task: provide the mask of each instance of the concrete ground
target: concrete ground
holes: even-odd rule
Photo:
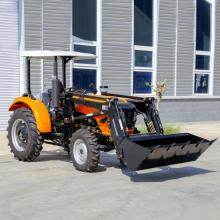
[[[208,219],[213,220],[220,220],[220,142],[218,141],[196,162],[136,172],[131,172],[126,169],[121,169],[119,163],[116,159],[114,153],[103,154],[98,172],[94,173],[83,173],[75,170],[66,154],[59,147],[54,147],[46,146],[40,157],[35,162],[29,163],[17,162],[9,152],[5,137],[6,133],[1,131],[0,136],[0,220],[42,220],[51,219],[55,220],[114,219],[127,219],[135,220],[143,219],[166,220],[177,219],[204,220]],[[207,123],[195,123],[181,124],[182,130],[191,132],[210,139],[220,137],[220,122],[211,122]]]

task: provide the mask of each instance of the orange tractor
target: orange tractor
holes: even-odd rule
[[[66,88],[66,65],[70,60],[83,59],[95,59],[93,55],[72,52],[52,51],[30,51],[22,54],[26,57],[27,89],[26,93],[21,97],[16,98],[10,107],[9,110],[14,112],[9,120],[8,133],[9,144],[12,152],[17,159],[21,161],[32,161],[40,155],[43,143],[53,144],[61,146],[70,153],[74,165],[77,170],[90,172],[95,171],[99,163],[100,151],[110,151],[114,149],[120,162],[131,170],[138,170],[168,165],[192,161],[196,160],[214,141],[209,141],[199,137],[187,133],[168,135],[164,135],[163,127],[160,120],[158,112],[155,107],[155,98],[143,98],[103,92],[99,96],[94,88],[93,93],[87,93],[84,89]],[[54,64],[54,68],[52,80],[52,88],[42,94],[41,99],[37,99],[31,92],[30,83],[30,61],[32,57],[37,58],[48,58],[53,59]],[[141,135],[137,128],[137,118],[140,114],[143,116],[148,133]],[[58,59],[62,59],[62,83],[58,78]]]

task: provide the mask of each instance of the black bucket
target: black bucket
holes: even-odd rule
[[[137,170],[147,169],[157,167],[193,161],[197,160],[201,154],[203,154],[215,140],[211,141],[186,133],[181,134],[167,135],[145,135],[131,136],[123,140],[118,148],[122,149],[123,156],[128,168],[129,169],[134,171]]]

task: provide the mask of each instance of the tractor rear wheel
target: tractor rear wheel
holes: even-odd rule
[[[43,140],[41,135],[37,128],[35,118],[31,110],[24,108],[18,108],[12,115],[9,121],[8,131],[8,135],[9,145],[11,149],[11,151],[14,155],[15,158],[21,161],[32,161],[37,158],[40,154],[42,147]]]
[[[94,172],[98,166],[100,156],[98,148],[97,139],[88,129],[80,129],[73,133],[70,144],[70,151],[72,160],[74,165],[76,169],[85,172]]]

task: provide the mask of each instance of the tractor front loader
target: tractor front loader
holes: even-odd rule
[[[84,90],[79,88],[66,88],[66,64],[73,59],[95,59],[93,55],[72,52],[54,51],[30,51],[23,54],[26,58],[27,70],[27,92],[22,97],[16,98],[8,110],[14,111],[9,122],[8,133],[9,144],[14,155],[18,160],[25,161],[31,161],[38,157],[42,148],[43,143],[53,144],[61,146],[70,153],[74,165],[76,169],[89,172],[95,171],[99,162],[100,151],[110,151],[114,149],[120,162],[131,170],[139,170],[192,161],[196,160],[215,140],[211,141],[186,133],[169,135],[164,135],[163,127],[158,112],[155,107],[155,98],[143,98],[103,92],[99,96],[94,88],[93,93],[88,93]],[[30,60],[32,57],[37,58],[49,58],[54,60],[54,69],[52,81],[52,88],[41,94],[41,99],[37,99],[32,95],[30,87]],[[141,135],[136,126],[138,115],[142,115],[148,132]],[[62,84],[58,77],[58,58],[62,59]]]

